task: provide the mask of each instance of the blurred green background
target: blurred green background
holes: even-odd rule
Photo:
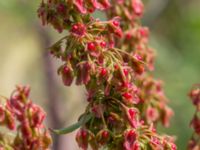
[[[49,127],[58,128],[68,125],[76,121],[76,119],[84,110],[86,103],[84,96],[85,90],[81,87],[73,86],[69,88],[64,87],[60,79],[56,74],[57,60],[48,56],[45,49],[54,42],[66,33],[59,34],[49,27],[42,27],[37,17],[36,11],[40,1],[38,0],[33,1],[21,0],[0,0],[0,95],[8,96],[16,84],[29,84],[32,88],[32,99],[37,103],[43,106],[47,112],[47,123]],[[191,135],[192,131],[188,126],[194,110],[194,108],[188,98],[187,94],[194,83],[200,83],[200,0],[146,0],[146,12],[143,20],[143,24],[150,27],[151,33],[151,46],[156,49],[157,55],[155,77],[162,79],[165,83],[165,89],[171,105],[175,112],[175,116],[172,120],[171,127],[167,129],[160,128],[161,133],[165,132],[172,135],[176,135],[177,141],[178,149],[182,150],[186,149],[187,142]],[[55,137],[54,150],[78,150],[73,137],[74,133],[60,137]]]

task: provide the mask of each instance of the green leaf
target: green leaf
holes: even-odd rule
[[[93,116],[92,114],[87,114],[82,117],[81,118],[78,122],[66,128],[60,129],[55,129],[57,130],[51,129],[50,130],[56,134],[67,134],[72,132],[79,128],[90,120]]]

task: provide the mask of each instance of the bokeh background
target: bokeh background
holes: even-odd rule
[[[16,84],[29,84],[32,88],[31,98],[38,104],[43,106],[47,113],[47,118],[46,122],[49,127],[56,128],[67,126],[75,122],[77,117],[84,111],[86,101],[84,96],[85,92],[83,87],[73,86],[69,88],[64,87],[60,79],[56,73],[56,69],[59,63],[48,55],[46,48],[66,33],[58,34],[50,27],[43,27],[41,26],[36,13],[40,0],[29,1],[25,0],[0,0],[0,95],[8,96]],[[193,132],[188,126],[193,113],[194,109],[187,96],[190,89],[194,83],[200,83],[200,0],[146,0],[146,12],[143,20],[143,24],[149,27],[151,31],[151,46],[156,49],[157,56],[155,74],[156,77],[162,79],[165,83],[165,88],[166,94],[170,100],[170,106],[175,110],[175,115],[171,123],[171,127],[167,129],[160,128],[161,133],[166,133],[177,136],[177,141],[178,149],[182,150],[186,149],[187,142]],[[74,133],[63,136],[55,137],[54,150],[79,150],[74,139]],[[98,17],[102,17],[102,13],[98,13]]]

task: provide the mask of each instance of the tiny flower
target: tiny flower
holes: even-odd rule
[[[132,127],[136,128],[137,127],[139,122],[138,122],[137,118],[138,112],[136,109],[132,108],[131,109],[127,109],[126,115],[127,113],[128,120]]]
[[[96,44],[93,42],[89,42],[87,45],[87,49],[90,51],[95,51],[96,49]]]
[[[143,60],[142,56],[138,55],[140,54],[135,54],[134,57],[135,58],[139,61],[142,61]]]
[[[118,20],[113,20],[113,22],[112,22],[114,26],[119,27],[120,24]]]
[[[123,98],[128,101],[132,101],[133,99],[133,97],[131,93],[126,92],[122,94]]]
[[[129,70],[126,68],[124,68],[123,71],[124,75],[127,76],[129,75]]]
[[[149,32],[148,28],[140,28],[139,31],[140,35],[145,38],[148,38],[149,34]]]
[[[64,66],[61,71],[62,78],[64,85],[69,86],[72,84],[74,77],[72,68],[68,66]]]
[[[98,132],[97,135],[97,142],[101,144],[102,145],[106,144],[108,141],[110,137],[110,135],[108,131],[106,130],[102,130]]]
[[[105,41],[101,41],[103,42],[100,42],[100,46],[103,48],[105,48],[107,44]]]
[[[150,106],[149,106],[146,111],[146,116],[148,124],[149,123],[155,122],[159,117],[159,113],[157,109]]]
[[[131,40],[132,36],[131,33],[126,33],[125,38],[127,40]]]
[[[161,140],[156,137],[151,137],[150,146],[151,144],[152,149],[163,149],[164,147],[164,146],[161,142]]]
[[[83,37],[86,33],[86,28],[84,24],[80,23],[77,23],[73,25],[71,29],[71,32],[74,36],[79,37]]]
[[[83,150],[87,150],[88,146],[88,139],[89,135],[87,131],[85,129],[81,129],[77,132],[76,136],[76,140],[80,148],[81,147]]]
[[[110,22],[109,20],[109,28],[110,32],[114,33],[116,36],[121,38],[123,34],[122,31],[122,29],[121,29],[119,21],[118,22],[119,18],[117,17],[113,18]]]
[[[105,68],[101,68],[100,74],[103,78],[104,77],[107,75],[107,69]]]
[[[97,43],[93,42],[89,42],[87,45],[87,50],[89,51],[90,55],[91,55],[97,58],[100,56],[100,52],[98,51],[97,46],[98,46]]]
[[[77,77],[76,82],[77,85],[86,84],[89,82],[91,77],[90,76],[90,72],[92,68],[91,64],[87,62],[85,62],[81,64],[78,66],[78,73]]]
[[[124,142],[123,147],[124,145],[124,150],[140,150],[140,148],[139,144],[137,140],[137,134],[134,130],[130,130],[126,132],[125,131],[124,138]]]
[[[33,104],[32,107],[32,113],[31,111],[32,115],[31,117],[32,121],[32,126],[35,127],[40,127],[42,124],[46,116],[43,110],[38,106]]]

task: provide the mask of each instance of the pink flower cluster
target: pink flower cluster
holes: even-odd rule
[[[48,150],[49,147],[51,143],[51,138],[48,132],[48,131],[43,124],[43,122],[45,118],[45,112],[37,105],[33,104],[31,100],[29,98],[30,88],[27,86],[17,86],[15,90],[9,99],[6,99],[6,101],[4,104],[0,104],[0,122],[1,126],[5,126],[14,133],[16,132],[15,137],[10,137],[14,140],[10,140],[8,144],[5,139],[0,139],[1,143],[0,144],[0,148],[5,149],[9,147],[14,150],[37,150],[39,149],[44,150]]]
[[[189,96],[192,101],[192,102],[196,108],[196,110],[193,118],[190,124],[190,126],[194,129],[194,133],[193,133],[191,138],[188,144],[188,150],[196,150],[200,149],[200,143],[199,145],[200,139],[199,141],[200,133],[200,119],[199,115],[200,109],[200,87],[199,85],[195,85],[195,87],[193,88],[189,94]]]
[[[167,100],[165,96],[160,82],[150,77],[149,73],[154,67],[154,54],[152,50],[148,45],[148,39],[149,33],[147,28],[141,26],[139,20],[143,13],[143,3],[139,0],[97,0],[73,0],[75,1],[68,0],[64,1],[60,0],[53,0],[45,2],[43,1],[38,11],[39,16],[44,24],[50,24],[60,32],[64,30],[69,31],[67,35],[50,47],[51,54],[58,59],[62,60],[63,64],[58,70],[58,74],[62,77],[63,82],[66,86],[70,86],[75,79],[76,85],[85,85],[87,92],[87,99],[89,103],[84,114],[80,117],[84,119],[87,114],[93,115],[87,122],[83,124],[76,137],[78,144],[82,149],[86,150],[90,147],[94,150],[105,148],[111,150],[123,150],[161,149],[176,150],[176,146],[171,137],[161,136],[156,132],[156,123],[160,121],[167,127],[169,124],[169,120],[173,113],[171,109],[167,106]],[[105,11],[109,21],[103,21],[94,18],[90,15],[96,9]]]
[[[142,116],[145,121],[150,124],[153,123],[154,123],[155,126],[160,120],[162,123],[165,127],[169,127],[170,123],[170,119],[173,115],[173,113],[172,109],[168,106],[167,105],[168,99],[165,97],[164,92],[162,88],[162,82],[158,80],[153,79],[153,77],[151,76],[142,76],[139,81],[140,81],[139,84],[140,88],[139,97],[141,99],[143,107],[142,108],[141,112],[145,112],[143,116]]]

